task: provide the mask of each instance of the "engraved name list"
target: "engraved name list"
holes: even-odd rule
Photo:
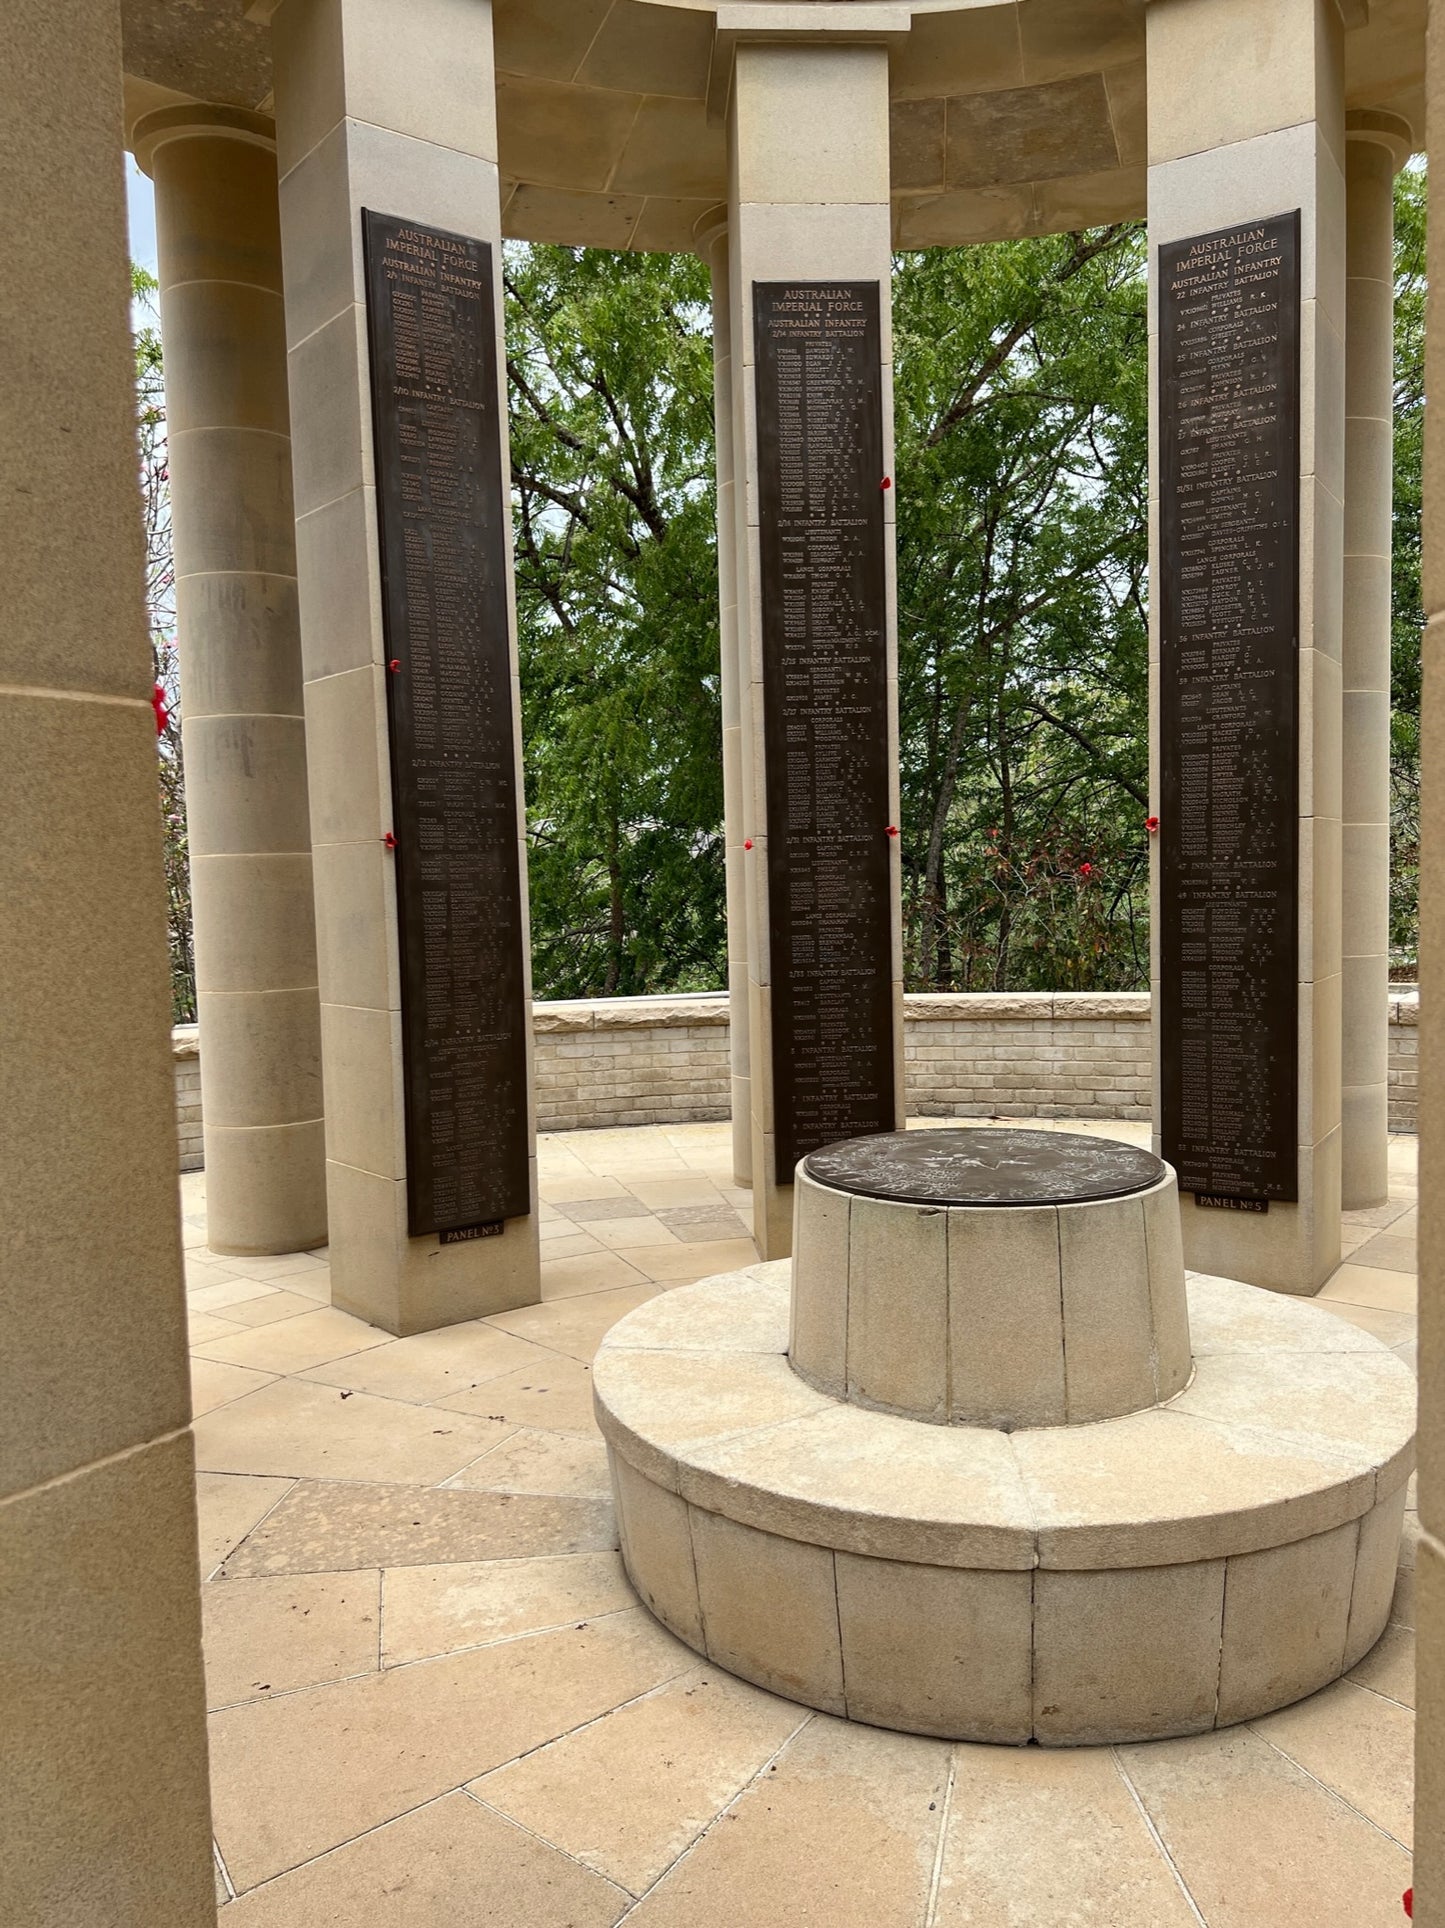
[[[409,1232],[456,1234],[529,1212],[524,960],[506,569],[508,499],[501,467],[492,250],[486,243],[367,211],[363,214],[387,685],[400,954]]]
[[[754,288],[762,602],[772,1047],[777,1183],[790,1184],[796,1160],[832,1141],[895,1128],[880,304],[877,283],[755,283]]]
[[[1184,1189],[1207,1195],[1205,1202],[1292,1200],[1297,1197],[1298,577],[1300,225],[1297,212],[1162,246],[1158,252],[1160,443],[1161,1052],[1163,1149]]]

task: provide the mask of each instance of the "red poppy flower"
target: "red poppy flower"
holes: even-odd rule
[[[1093,866],[1090,862],[1085,862],[1079,866],[1079,874],[1084,877],[1090,877],[1093,873]]]

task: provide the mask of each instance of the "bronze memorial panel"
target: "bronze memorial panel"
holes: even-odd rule
[[[820,1184],[855,1195],[920,1204],[999,1208],[1073,1204],[1131,1195],[1156,1186],[1165,1176],[1165,1166],[1153,1154],[1131,1144],[1090,1135],[1012,1127],[970,1127],[884,1134],[826,1147],[805,1160],[806,1175]]]
[[[1162,1141],[1181,1186],[1210,1203],[1259,1205],[1297,1199],[1299,434],[1300,222],[1296,212],[1164,245],[1158,251],[1160,478],[1160,870]]]
[[[530,1210],[524,954],[506,569],[509,499],[501,462],[493,252],[484,242],[365,210],[363,217],[387,687],[400,956],[409,1232],[476,1236]]]
[[[895,1127],[881,329],[878,283],[754,283],[773,1085],[777,1183],[790,1184],[797,1160],[827,1143]]]

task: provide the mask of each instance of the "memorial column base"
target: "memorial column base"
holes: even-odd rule
[[[422,852],[418,840],[454,752],[473,763],[476,718],[511,717],[512,778],[520,768],[520,716],[506,523],[506,415],[500,382],[464,418],[494,423],[497,439],[466,470],[466,513],[435,518],[450,573],[410,576],[407,503],[428,504],[435,450],[420,418],[411,476],[420,493],[404,495],[399,472],[378,473],[381,427],[373,422],[362,210],[487,244],[498,291],[501,245],[490,5],[421,0],[408,7],[404,33],[387,0],[285,0],[273,18],[277,130],[295,464],[296,533],[305,680],[326,1105],[331,1269],[334,1303],[395,1333],[410,1334],[536,1301],[540,1295],[525,908],[525,853],[519,797],[495,774],[479,776],[457,836]],[[483,1141],[523,1174],[522,1194],[450,1243],[416,1222],[445,1223],[446,1165],[459,1186],[486,1174]],[[504,981],[508,1020],[496,1030],[523,1065],[502,1101],[452,1020]],[[389,632],[382,594],[379,493],[392,509],[392,598],[404,576],[417,626]],[[391,367],[415,353],[424,387],[434,315],[397,322]],[[438,281],[432,242],[420,242],[418,288],[451,314],[453,284]],[[479,587],[470,539],[502,521],[500,561]],[[523,938],[501,923],[489,933],[485,910],[500,885],[521,907]],[[480,328],[492,328],[500,367],[500,302],[465,330],[465,361],[472,367]],[[418,919],[406,879],[439,892],[431,916]],[[458,1080],[430,1053],[429,1013]],[[505,639],[502,670],[484,646]],[[445,415],[453,406],[444,381],[435,405]],[[489,597],[502,597],[500,629]],[[440,758],[430,776],[417,759]]]
[[[827,44],[826,34],[805,43],[744,42],[736,48],[730,115],[729,227],[739,622],[746,681],[741,719],[751,848],[745,852],[754,1239],[765,1258],[791,1251],[795,1161],[821,1144],[902,1123],[903,1021],[898,822],[895,584],[893,542],[888,47]]]
[[[1162,1152],[1179,1171],[1187,1264],[1294,1295],[1315,1293],[1339,1264],[1341,1191],[1341,637],[1344,458],[1345,205],[1342,24],[1335,0],[1290,0],[1276,8],[1243,8],[1231,0],[1154,0],[1147,10],[1153,418],[1151,422],[1151,757],[1160,834],[1154,869],[1156,1123]],[[1232,489],[1183,474],[1184,450],[1239,430]],[[1251,374],[1245,403],[1226,391],[1241,351]]]

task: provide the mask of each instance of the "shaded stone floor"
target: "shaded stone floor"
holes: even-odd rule
[[[1398,1923],[1410,1875],[1414,1513],[1409,1514],[1391,1627],[1354,1674],[1291,1710],[1204,1738],[1086,1751],[955,1746],[847,1724],[775,1698],[701,1663],[635,1604],[616,1554],[603,1448],[591,1415],[588,1361],[608,1325],[657,1291],[755,1259],[729,1169],[726,1125],[560,1134],[541,1141],[544,1304],[400,1342],[329,1307],[325,1254],[251,1260],[211,1258],[204,1246],[204,1173],[183,1176],[219,1902],[228,1928],[607,1928],[623,1920],[637,1928],[1064,1928],[1254,1928],[1274,1920],[1347,1928]],[[1320,1301],[1414,1359],[1415,1142],[1392,1143],[1392,1202],[1345,1220],[1346,1259]],[[1143,1126],[1053,1123],[1139,1140]]]

